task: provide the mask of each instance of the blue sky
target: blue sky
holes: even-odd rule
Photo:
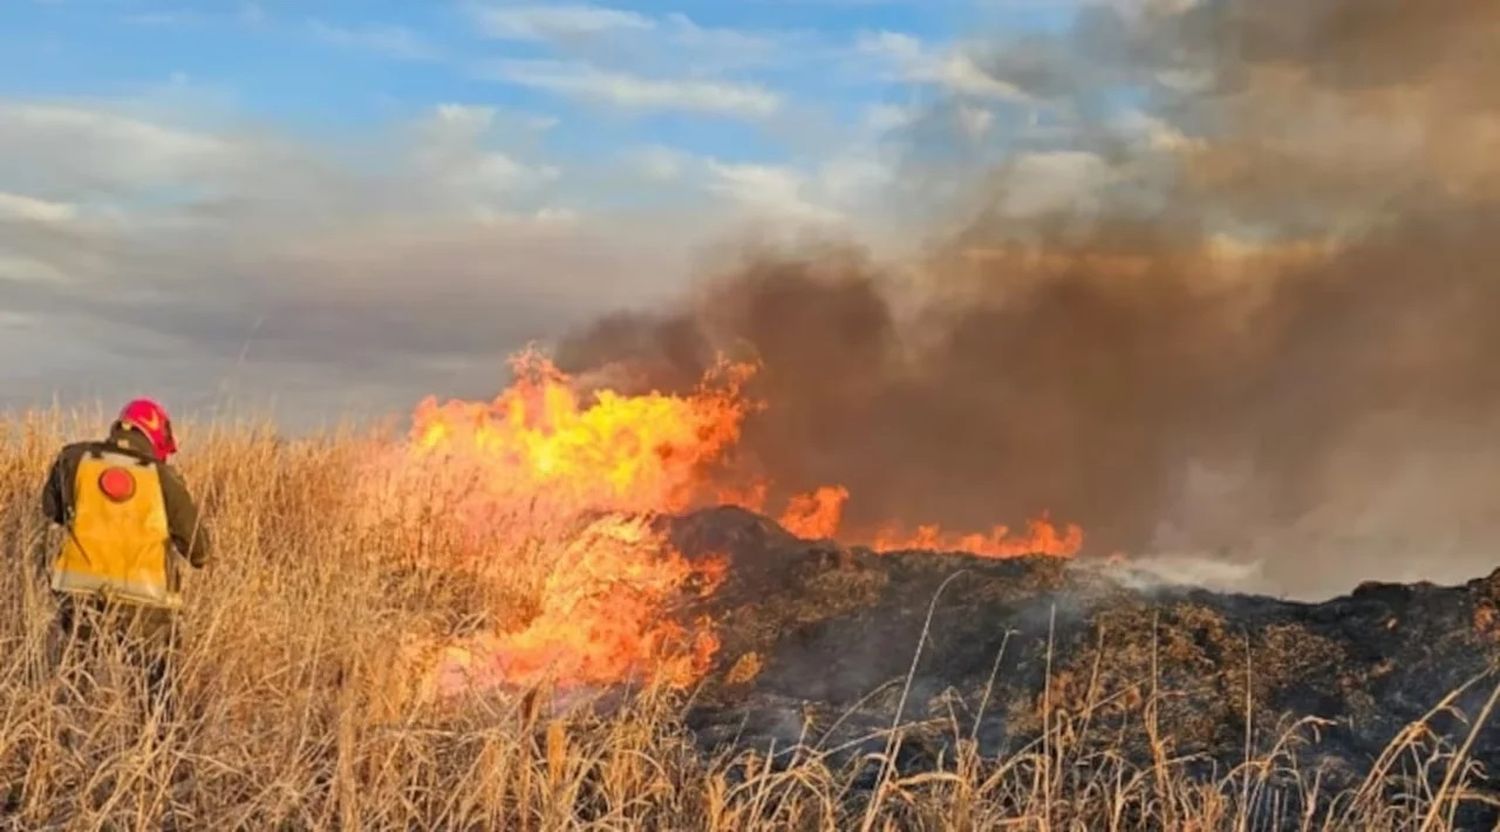
[[[0,405],[132,395],[148,387],[198,408],[238,396],[314,414],[401,406],[427,391],[480,396],[495,389],[505,353],[529,342],[545,342],[603,313],[666,302],[689,288],[706,250],[744,228],[837,231],[878,246],[908,244],[900,214],[927,210],[913,184],[938,192],[941,177],[903,176],[920,124],[966,183],[974,170],[1018,155],[1017,211],[1073,200],[1104,169],[1098,158],[1057,139],[1051,119],[1080,109],[1044,100],[982,66],[973,44],[1063,33],[1084,0],[784,0],[537,3],[520,0],[202,0],[0,0],[0,181],[0,352],[43,353],[37,361],[0,369]],[[39,341],[72,326],[77,332],[66,348],[36,349]],[[1070,61],[1053,39],[1049,61]]]
[[[876,105],[908,99],[899,66],[872,71],[870,41],[881,34],[898,34],[935,53],[969,33],[1057,30],[1074,14],[1069,3],[1044,0],[891,2],[845,0],[714,2],[526,3],[261,0],[247,3],[134,0],[8,0],[1,12],[0,95],[105,98],[143,96],[189,87],[244,116],[314,135],[366,130],[447,102],[515,109],[559,120],[553,138],[559,152],[584,154],[628,144],[659,143],[727,159],[768,161],[797,154],[771,123],[775,115],[812,110],[852,123]],[[631,102],[605,90],[611,80],[658,84],[651,101]],[[700,99],[724,99],[688,101],[690,84],[701,84]]]

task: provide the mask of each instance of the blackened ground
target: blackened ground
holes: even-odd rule
[[[1456,703],[1458,713],[1474,717],[1494,687],[1500,655],[1500,571],[1462,586],[1365,584],[1348,596],[1313,605],[1185,588],[1127,589],[1118,570],[1045,557],[999,560],[926,552],[885,554],[796,539],[768,519],[727,507],[671,520],[673,541],[691,558],[721,552],[731,559],[729,578],[707,607],[719,622],[723,646],[719,664],[690,718],[706,746],[842,749],[847,756],[884,745],[877,733],[891,725],[930,609],[930,625],[900,721],[929,725],[912,730],[901,763],[916,766],[944,750],[953,736],[975,733],[986,755],[1017,749],[1040,733],[1044,688],[1055,718],[1078,714],[1092,702],[1091,726],[1101,739],[1145,760],[1149,743],[1139,707],[1153,689],[1160,693],[1159,726],[1175,755],[1201,755],[1206,768],[1244,760],[1247,712],[1257,749],[1264,750],[1298,717],[1317,717],[1329,722],[1300,752],[1301,762],[1322,767],[1328,785],[1358,782],[1394,736],[1463,684],[1481,676]],[[1472,753],[1490,772],[1500,765],[1500,725],[1490,723],[1477,738]],[[1461,743],[1469,726],[1451,715],[1432,722],[1438,734]],[[988,700],[984,695],[998,658],[998,673]]]

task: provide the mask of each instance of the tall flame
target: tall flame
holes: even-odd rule
[[[396,492],[377,502],[382,512],[402,511],[419,493],[438,507],[446,527],[459,529],[458,550],[439,566],[500,589],[487,595],[510,600],[489,611],[487,631],[446,644],[435,677],[437,689],[450,692],[473,686],[530,685],[549,680],[565,685],[609,684],[634,679],[687,687],[703,676],[719,647],[711,620],[683,621],[682,603],[715,591],[725,574],[724,559],[687,560],[649,523],[651,516],[711,503],[739,503],[761,510],[772,483],[760,477],[733,476],[725,464],[754,405],[742,393],[754,367],[720,363],[690,395],[626,395],[607,389],[585,396],[572,379],[535,351],[512,358],[515,382],[490,402],[424,400],[415,411],[408,447],[395,476],[381,481]],[[1075,525],[1060,531],[1043,517],[1018,536],[999,525],[986,534],[954,535],[928,525],[907,536],[884,529],[872,535],[843,534],[879,550],[912,549],[964,550],[995,558],[1036,553],[1064,556],[1078,552],[1083,534]],[[791,499],[780,522],[792,534],[811,539],[840,537],[849,488],[829,484]]]
[[[595,401],[584,405],[570,378],[537,352],[524,352],[510,361],[517,381],[492,402],[451,401],[441,405],[430,397],[419,406],[413,418],[412,439],[417,451],[481,464],[479,487],[490,495],[530,499],[541,493],[573,510],[676,511],[688,506],[699,494],[705,466],[717,460],[739,440],[742,422],[749,408],[739,389],[752,370],[748,365],[720,365],[692,396],[647,395],[625,396],[610,390],[598,391]]]
[[[460,534],[457,555],[441,566],[495,589],[488,631],[447,644],[435,678],[439,691],[552,681],[560,685],[609,684],[634,679],[685,687],[704,674],[719,644],[710,621],[681,622],[674,611],[681,602],[714,590],[725,573],[723,560],[683,558],[648,521],[653,513],[679,511],[702,500],[712,468],[736,442],[749,405],[739,391],[751,367],[722,364],[691,395],[623,395],[607,389],[585,398],[572,380],[541,355],[529,351],[512,359],[515,382],[490,402],[424,400],[417,409],[394,496],[409,500],[411,492],[422,494]],[[402,503],[386,499],[387,510]]]

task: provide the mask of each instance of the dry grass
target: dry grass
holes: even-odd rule
[[[184,473],[208,500],[220,547],[211,570],[193,576],[174,668],[178,701],[171,714],[155,713],[119,655],[71,656],[60,669],[48,653],[53,604],[33,569],[6,569],[0,589],[0,822],[16,828],[557,829],[580,827],[669,829],[838,828],[990,829],[1262,828],[1449,829],[1472,779],[1463,748],[1437,741],[1419,722],[1397,740],[1360,786],[1331,795],[1321,773],[1299,768],[1293,749],[1316,733],[1317,724],[1248,725],[1245,761],[1227,772],[1175,754],[1163,739],[1144,762],[1113,748],[1096,726],[1115,723],[1125,700],[1155,738],[1171,693],[1144,677],[1134,686],[1077,678],[1043,696],[1045,736],[999,759],[978,756],[973,737],[953,726],[956,751],[931,770],[910,773],[878,756],[836,766],[828,752],[811,748],[773,756],[752,750],[705,757],[682,726],[683,696],[646,691],[607,713],[547,710],[538,695],[495,696],[439,705],[415,699],[406,669],[425,638],[462,631],[498,607],[522,618],[547,569],[547,538],[517,540],[508,579],[476,588],[462,572],[430,568],[458,552],[444,524],[371,514],[353,498],[349,477],[373,445],[355,434],[288,443],[261,427],[187,429]],[[46,466],[63,437],[87,437],[98,423],[52,413],[0,419],[0,536],[8,564],[35,564],[56,540],[37,515],[36,497]],[[901,750],[902,726],[882,743],[891,755]],[[1254,714],[1252,685],[1242,711]]]

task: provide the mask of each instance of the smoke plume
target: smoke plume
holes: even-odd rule
[[[746,248],[725,259],[681,310],[617,314],[568,339],[559,355],[567,369],[603,373],[613,384],[675,388],[691,385],[720,350],[761,359],[756,392],[768,405],[748,426],[743,453],[785,494],[832,482],[851,486],[850,526],[895,520],[980,528],[1047,510],[1088,530],[1088,551],[1205,556],[1262,563],[1263,589],[1305,595],[1348,589],[1364,577],[1458,579],[1491,570],[1500,542],[1500,248],[1500,4],[1470,0],[1232,0],[1093,7],[1067,35],[970,44],[971,62],[1021,95],[993,110],[997,127],[981,141],[955,127],[954,113],[978,105],[960,95],[934,104],[903,133],[907,204],[943,203],[967,217],[958,229],[939,229],[917,268],[882,266],[852,244]]]

